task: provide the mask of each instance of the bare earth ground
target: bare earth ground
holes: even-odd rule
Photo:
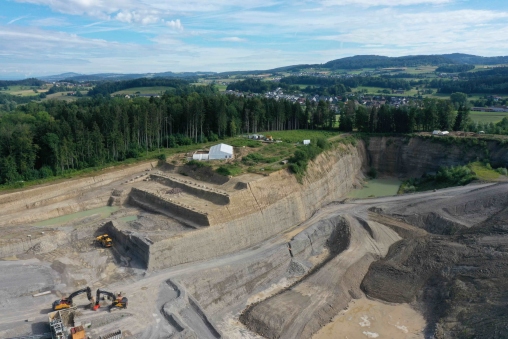
[[[0,338],[7,338],[48,332],[47,315],[54,300],[84,286],[121,292],[129,298],[129,309],[110,313],[103,307],[96,312],[86,309],[87,299],[81,295],[75,299],[82,317],[92,322],[88,333],[94,338],[121,328],[126,338],[156,339],[161,338],[259,338],[260,334],[270,338],[341,338],[394,337],[409,338],[430,337],[430,333],[443,333],[442,337],[452,337],[464,332],[503,335],[502,331],[486,320],[506,308],[505,294],[500,278],[506,272],[506,200],[507,184],[483,184],[402,196],[361,200],[332,204],[323,208],[306,221],[253,247],[222,257],[177,266],[147,273],[136,258],[116,248],[104,249],[93,243],[93,235],[103,221],[136,215],[137,219],[127,223],[131,230],[140,230],[155,238],[189,231],[177,221],[130,206],[125,196],[120,209],[105,220],[99,216],[90,216],[54,227],[38,227],[28,223],[4,225],[0,230],[6,248],[12,245],[14,240],[24,238],[20,254],[3,258],[0,263]],[[97,195],[108,197],[121,181],[123,187],[143,185],[139,172],[130,172],[99,188]],[[494,326],[493,332],[480,332],[476,327],[456,328],[462,319],[473,319],[485,327]],[[78,204],[94,195],[92,189],[69,199]],[[36,246],[32,246],[26,236],[27,231],[34,237],[52,237]],[[365,294],[392,303],[404,303],[399,305],[387,304],[365,298]],[[449,308],[435,310],[435,304],[448,300]],[[234,181],[220,187],[227,191],[234,191]],[[32,297],[35,292],[52,291],[48,296]],[[484,317],[478,317],[487,304],[490,308]],[[486,295],[487,286],[495,288],[492,296]],[[51,214],[42,205],[36,212]],[[472,302],[471,312],[465,310],[466,302]],[[470,272],[474,273],[472,281],[465,278]],[[159,184],[149,183],[147,187],[159,188]],[[21,209],[13,217],[22,218]],[[288,241],[292,246],[292,257],[288,250]],[[65,200],[56,203],[63,207]]]
[[[426,324],[425,320],[421,314],[414,310],[408,304],[389,304],[364,298],[351,301],[347,309],[342,311],[334,318],[332,322],[324,327],[311,338],[316,339],[343,339],[366,338],[418,339],[424,338],[423,331]]]

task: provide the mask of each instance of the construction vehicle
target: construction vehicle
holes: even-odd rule
[[[57,300],[54,301],[52,307],[53,311],[61,310],[63,309],[67,309],[73,306],[73,298],[81,294],[86,292],[88,300],[93,304],[93,298],[92,293],[90,287],[87,287],[80,290],[76,291],[72,293],[66,298],[65,297],[61,299]]]
[[[96,293],[96,302],[94,307],[93,308],[94,312],[100,308],[100,300],[101,294],[105,295],[108,299],[113,301],[109,307],[109,311],[111,311],[115,309],[127,309],[128,304],[128,300],[125,296],[124,298],[120,292],[117,296],[114,293],[98,289]]]
[[[109,236],[108,234],[104,234],[99,236],[96,238],[96,241],[102,245],[104,247],[108,248],[112,246],[112,240]]]
[[[77,327],[71,328],[71,335],[72,339],[86,339],[86,335],[83,326],[79,326]]]

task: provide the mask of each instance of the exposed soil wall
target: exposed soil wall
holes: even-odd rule
[[[155,212],[160,212],[178,220],[182,220],[189,225],[207,226],[211,225],[205,212],[201,212],[165,197],[143,190],[135,188],[132,188],[130,195],[130,202],[143,208],[148,210],[152,209],[150,205],[158,207]]]
[[[151,248],[151,258],[148,269],[157,269],[184,263],[211,258],[240,250],[258,243],[307,219],[318,209],[324,205],[341,199],[354,187],[358,185],[358,177],[361,176],[362,152],[352,146],[339,146],[339,148],[322,154],[310,164],[302,186],[297,182],[295,177],[287,171],[278,171],[260,180],[248,183],[248,189],[239,191],[231,197],[231,202],[225,209],[209,215],[212,227],[185,234],[156,243]]]
[[[104,231],[113,238],[115,246],[121,247],[123,251],[132,257],[138,259],[144,267],[147,267],[150,259],[150,250],[151,242],[145,238],[145,239],[139,234],[131,232],[131,231],[124,229],[124,225],[122,222],[114,221],[109,221],[104,226]]]
[[[58,183],[54,183],[21,190],[19,191],[0,194],[0,207],[3,211],[7,211],[0,220],[0,226],[34,222],[99,207],[106,206],[111,195],[111,191],[100,191],[101,188],[121,179],[126,176],[141,172],[154,167],[157,162],[147,162],[108,172],[91,177],[67,180]]]
[[[435,172],[442,166],[451,166],[464,165],[470,162],[486,159],[495,167],[508,166],[508,148],[496,142],[487,142],[474,139],[457,139],[460,141],[453,141],[449,139],[414,137],[369,137],[366,146],[368,158],[368,165],[378,170],[380,174],[405,178],[414,177],[419,177],[428,172]]]
[[[155,174],[150,175],[151,180],[152,180],[168,186],[181,189],[186,192],[199,198],[207,200],[215,204],[221,205],[225,205],[231,202],[229,196],[226,192],[221,192],[212,188],[206,187],[202,187],[205,185],[194,185],[189,182],[186,182],[178,179],[163,175]]]

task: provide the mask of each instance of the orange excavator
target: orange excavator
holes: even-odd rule
[[[65,297],[61,299],[57,300],[54,301],[52,307],[53,311],[55,311],[69,308],[73,306],[73,298],[83,293],[87,293],[87,297],[89,301],[93,304],[93,298],[92,293],[90,287],[87,287],[80,290],[76,291],[72,293],[66,298]]]
[[[101,294],[105,295],[108,299],[113,301],[109,307],[109,311],[111,311],[115,309],[127,309],[128,302],[127,298],[122,296],[120,292],[117,296],[114,293],[98,289],[96,293],[96,300],[95,305],[93,308],[94,312],[100,308],[100,302]]]

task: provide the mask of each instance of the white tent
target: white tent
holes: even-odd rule
[[[209,157],[210,160],[229,159],[233,158],[233,147],[229,145],[225,144],[220,144],[213,146],[210,148]]]
[[[303,144],[306,145],[310,145],[311,141],[309,140],[303,140]]]
[[[209,158],[209,154],[205,153],[196,153],[194,154],[193,155],[193,160],[204,161],[202,160],[207,161]]]

